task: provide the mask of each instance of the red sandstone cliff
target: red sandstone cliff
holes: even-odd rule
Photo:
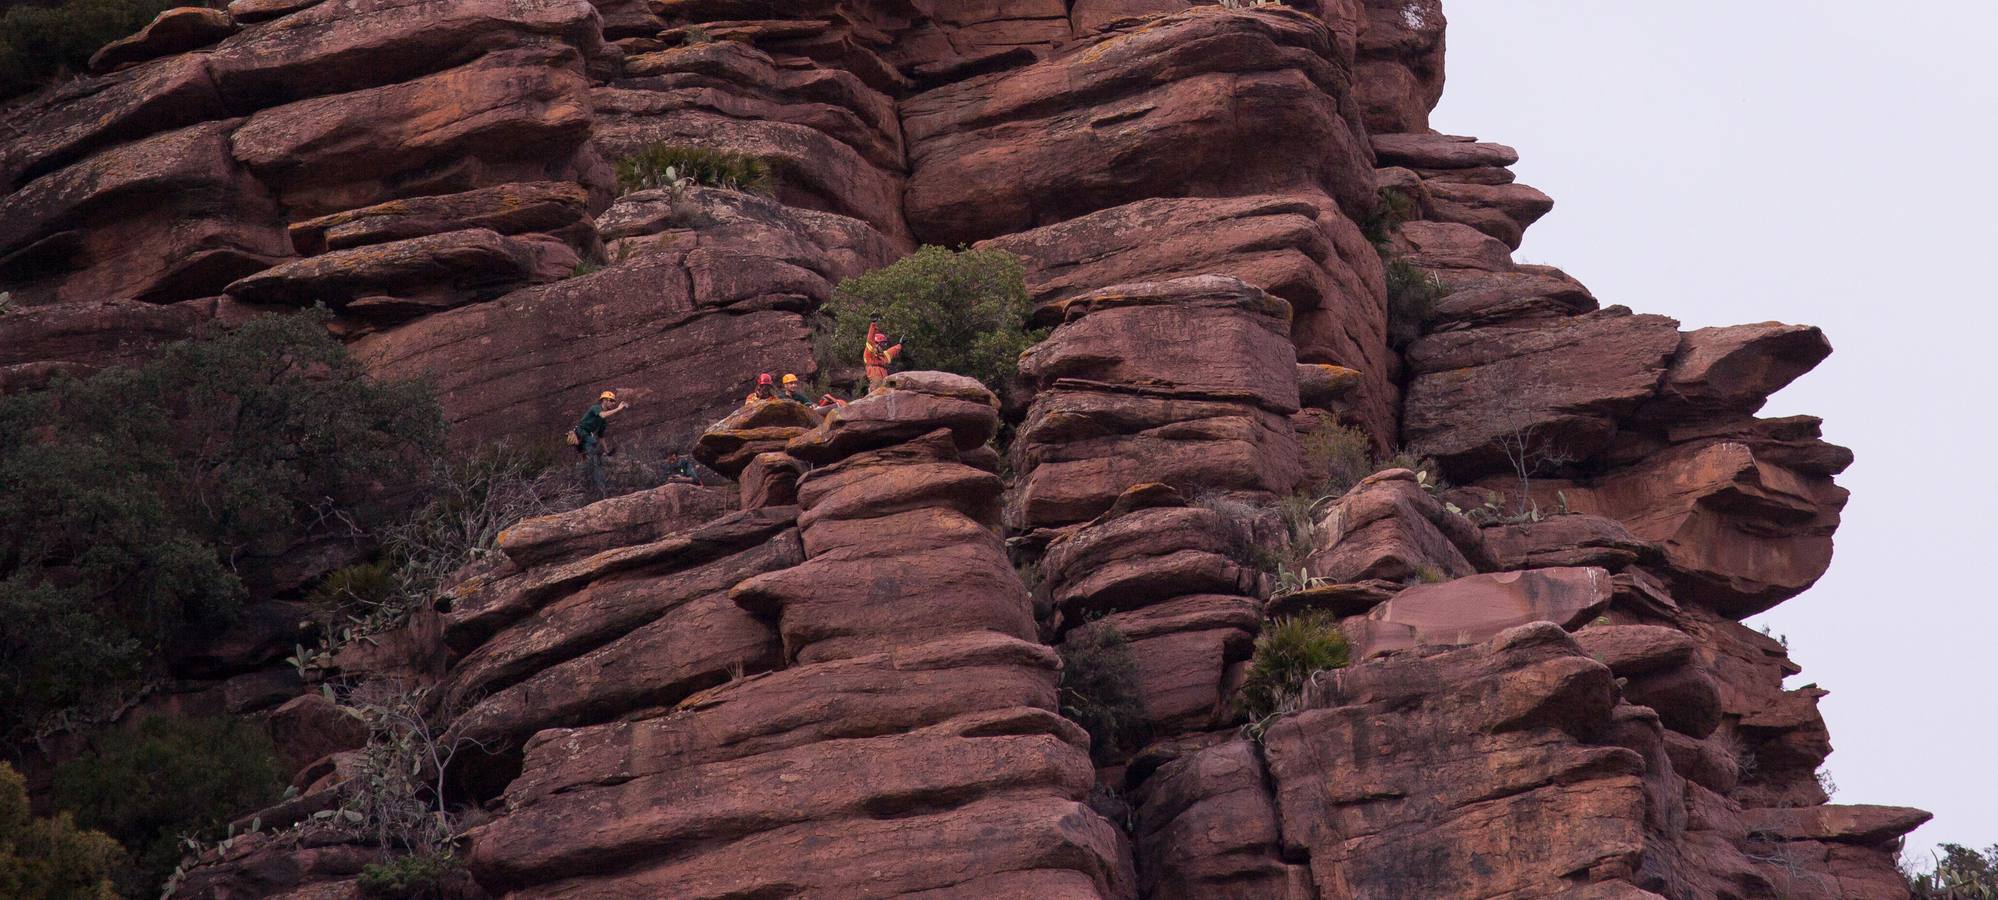
[[[1021,359],[1026,405],[1006,466],[986,447],[1001,418],[992,392],[958,377],[910,372],[826,422],[738,420],[702,439],[703,459],[742,481],[738,497],[668,490],[528,524],[405,636],[456,709],[453,733],[511,749],[466,764],[465,787],[495,815],[469,835],[473,876],[494,897],[1901,897],[1892,846],[1925,817],[1915,810],[1829,805],[1813,774],[1831,749],[1813,685],[1785,691],[1785,648],[1737,622],[1805,590],[1828,566],[1850,453],[1820,440],[1815,418],[1757,419],[1763,401],[1831,351],[1816,329],[1773,323],[1699,330],[1599,302],[1570,276],[1509,256],[1551,200],[1512,179],[1509,147],[1430,132],[1426,117],[1442,91],[1444,16],[1437,3],[1317,0],[1229,9],[1170,0],[317,0],[237,0],[199,29],[149,30],[104,58],[118,68],[14,105],[0,164],[0,286],[17,305],[0,319],[0,390],[34,387],[54,373],[127,361],[203,323],[325,303],[356,351],[381,373],[433,377],[459,443],[556,432],[600,385],[642,400],[620,427],[643,440],[686,442],[730,409],[755,371],[812,371],[806,316],[838,283],[926,243],[975,243],[1020,254],[1047,338]],[[1481,528],[1397,470],[1372,477],[1320,511],[1309,572],[1327,583],[1274,604],[1254,556],[1273,519],[1222,512],[1268,506],[1300,482],[1300,432],[1330,418],[1437,459],[1454,483],[1508,489],[1507,439],[1530,433],[1562,456],[1531,490],[1575,514]],[[1156,741],[1127,760],[1095,769],[1083,731],[1062,717],[1035,599],[1070,622],[1101,616],[1131,638]],[[1251,739],[1229,702],[1265,617],[1306,607],[1339,614],[1361,661],[1317,678],[1294,713]],[[347,897],[371,847],[309,846],[257,834],[209,860],[182,884],[183,897]],[[774,199],[714,190],[614,197],[605,160],[661,139],[741,150],[769,158],[782,176]],[[1391,251],[1442,286],[1425,334],[1398,351],[1389,344],[1386,271],[1366,232],[1387,206]],[[308,795],[263,820],[280,828],[338,788],[338,753],[298,760]],[[316,722],[309,698],[285,705],[278,722]],[[597,252],[616,262],[593,274],[565,277]],[[689,25],[720,40],[682,46]]]

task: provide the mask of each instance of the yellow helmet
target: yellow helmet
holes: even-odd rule
[[[799,382],[799,378],[794,374],[786,373],[781,380],[784,385],[791,385]]]
[[[615,401],[616,397],[615,392],[610,390],[604,390],[599,396],[599,400],[610,401]]]

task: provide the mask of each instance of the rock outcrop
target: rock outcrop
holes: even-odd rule
[[[481,820],[464,842],[474,889],[496,897],[1901,897],[1891,853],[1920,811],[1831,805],[1817,778],[1831,738],[1784,647],[1738,622],[1806,590],[1828,567],[1851,453],[1822,441],[1816,418],[1757,418],[1764,401],[1831,352],[1817,329],[1777,322],[1703,329],[1609,305],[1561,270],[1511,259],[1552,200],[1513,178],[1511,147],[1429,129],[1444,82],[1445,12],[1435,0],[1307,0],[1239,6],[1174,0],[235,0],[224,9],[176,9],[98,53],[91,73],[9,105],[0,160],[0,392],[144,358],[158,343],[312,305],[375,373],[431,381],[458,447],[555,440],[602,388],[632,402],[610,434],[627,458],[684,448],[736,486],[666,486],[515,524],[405,629],[339,658],[343,678],[408,677],[431,689],[447,737],[477,748],[451,764],[450,791]],[[1016,384],[910,371],[837,410],[742,400],[760,372],[820,376],[812,318],[840,284],[926,244],[970,244],[1019,256],[1042,341],[1023,354]],[[212,680],[160,701],[184,712],[263,716],[301,793],[258,819],[278,829],[334,808],[365,736],[280,660],[298,635],[298,606],[269,602],[197,660]],[[383,847],[265,830],[207,856],[177,896],[349,898]],[[1316,675],[1278,715],[1251,724],[1235,702],[1266,622],[1305,611],[1331,614],[1352,645],[1352,665]],[[1130,652],[1142,742],[1098,745],[1075,722],[1057,647],[1081,629],[1114,629]],[[768,189],[621,184],[611,163],[660,143],[757,156],[776,176]],[[1312,483],[1301,438],[1337,424],[1427,469],[1379,471],[1343,492]]]
[[[492,633],[455,668],[452,691],[486,695],[454,727],[471,737],[527,739],[519,776],[504,792],[505,814],[471,834],[473,872],[488,889],[519,897],[630,895],[735,896],[790,892],[848,896],[920,892],[1130,896],[1133,878],[1122,832],[1081,803],[1093,782],[1084,735],[1055,713],[1054,655],[1036,642],[1029,601],[997,534],[1000,479],[961,462],[959,445],[981,442],[998,423],[997,399],[967,379],[907,377],[908,382],[848,408],[860,425],[848,427],[839,414],[792,441],[817,463],[797,485],[798,506],[740,513],[781,529],[776,539],[722,556],[667,548],[708,546],[702,526],[647,547],[613,550],[555,570],[527,569],[454,618],[508,605],[517,623]],[[984,415],[936,414],[940,386]]]

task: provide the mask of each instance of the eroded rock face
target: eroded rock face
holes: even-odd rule
[[[1158,484],[1134,488],[1109,512],[1088,523],[1066,529],[1050,542],[1040,564],[1041,578],[1050,601],[1068,626],[1115,629],[1129,644],[1147,720],[1156,733],[1167,734],[1222,726],[1237,718],[1231,700],[1235,670],[1248,659],[1253,638],[1261,623],[1260,576],[1249,562],[1254,539],[1247,525],[1208,507],[1187,505],[1177,492]],[[1142,506],[1129,502],[1150,493]]]
[[[762,372],[814,372],[803,313],[830,295],[836,281],[885,262],[891,250],[879,232],[856,219],[792,208],[736,192],[689,190],[679,207],[704,220],[699,229],[674,225],[673,202],[651,191],[630,195],[604,214],[601,224],[615,262],[604,270],[450,311],[357,341],[355,351],[377,371],[400,376],[428,375],[436,382],[456,439],[470,443],[523,433],[561,434],[602,389],[614,389],[633,406],[613,423],[610,434],[660,446],[690,446],[695,436],[740,404]]]
[[[1036,642],[1028,598],[997,535],[999,479],[959,461],[959,434],[989,435],[998,422],[995,397],[949,376],[913,374],[869,401],[881,407],[854,433],[833,417],[796,444],[816,448],[815,465],[797,484],[796,531],[689,570],[664,551],[610,551],[569,567],[568,574],[525,572],[511,592],[539,609],[491,637],[456,669],[454,692],[492,692],[455,725],[460,733],[490,737],[530,734],[520,777],[506,790],[506,813],[473,835],[473,871],[488,888],[515,896],[677,895],[719,897],[796,890],[827,894],[1055,890],[1066,895],[1132,897],[1134,882],[1125,835],[1082,803],[1094,781],[1082,733],[1055,714],[1054,655]],[[922,388],[923,396],[975,401],[983,421],[913,398]],[[689,698],[700,674],[729,664],[736,676]],[[783,509],[739,514],[789,525]],[[629,631],[606,644],[606,629]],[[897,441],[898,427],[922,432]],[[507,603],[469,604],[471,612]],[[901,601],[920,597],[919,613]]]
[[[1449,512],[1418,483],[1414,472],[1396,468],[1369,477],[1319,514],[1314,535],[1318,547],[1306,562],[1311,575],[1345,584],[1377,579],[1392,581],[1452,579],[1471,575],[1493,567],[1481,536],[1465,517]]]
[[[1237,277],[1291,304],[1291,335],[1300,362],[1343,366],[1359,374],[1351,405],[1353,416],[1374,428],[1387,428],[1394,418],[1394,389],[1389,383],[1391,364],[1385,351],[1385,302],[1379,290],[1379,257],[1352,222],[1322,193],[1233,199],[1153,199],[1127,204],[1053,225],[1002,237],[980,244],[1022,255],[1027,264],[1029,284],[1041,323],[1059,323],[1063,301],[1103,285],[1164,280],[1195,274],[1223,274]]]
[[[1337,55],[1323,22],[1281,8],[1254,12],[1197,10],[1123,29],[1111,29],[1028,68],[973,79],[916,96],[901,104],[912,166],[906,204],[912,228],[922,240],[950,244],[995,237],[1152,196],[1231,196],[1307,188],[1331,195],[1350,211],[1366,210],[1372,201],[1347,64]],[[1089,109],[1070,109],[1081,98],[1076,85],[1088,85]],[[959,189],[966,182],[992,186],[974,196]]]
[[[1235,10],[1177,0],[967,3],[837,0],[237,0],[221,10],[176,11],[99,55],[103,70],[13,105],[0,155],[0,391],[141,358],[158,342],[315,302],[378,373],[433,379],[458,445],[558,437],[606,387],[633,403],[610,437],[636,457],[689,446],[736,488],[666,487],[519,524],[406,630],[340,654],[342,673],[410,676],[439,688],[452,733],[503,749],[462,762],[453,787],[495,813],[471,838],[471,871],[493,896],[1899,897],[1890,850],[1920,812],[1830,805],[1813,775],[1831,750],[1814,686],[1785,690],[1785,649],[1734,620],[1802,592],[1827,566],[1850,452],[1822,442],[1815,418],[1755,419],[1765,399],[1830,352],[1815,328],[1772,323],[1697,330],[1601,303],[1565,272],[1510,258],[1551,200],[1513,178],[1511,147],[1428,130],[1443,83],[1444,12],[1435,1],[1305,0]],[[742,405],[758,373],[816,375],[808,318],[843,279],[889,263],[920,242],[974,242],[1021,256],[1038,324],[1054,327],[1009,386],[914,371],[829,416],[789,403]],[[295,636],[296,609],[273,605],[196,655],[229,677],[174,702],[191,711],[267,712],[304,794],[264,819],[288,823],[336,801],[356,735],[278,662]],[[1379,474],[1320,510],[1304,574],[1329,581],[1272,596],[1279,501],[1301,486],[1299,433],[1334,422],[1435,458],[1458,491],[1435,495],[1405,472]],[[1091,763],[1089,737],[1063,717],[1056,642],[1081,627],[1116,628],[1131,648],[1150,744]],[[182,896],[348,897],[377,848],[256,837],[197,866]],[[1317,678],[1299,708],[1247,732],[1234,700],[1264,622],[1307,609],[1341,617],[1357,663]],[[659,142],[763,156],[778,176],[767,197],[702,186],[618,193],[611,161]],[[1411,345],[1388,345],[1388,273],[1426,276],[1440,295]]]
[[[1295,435],[1286,417],[1297,410],[1295,357],[1286,335],[1287,304],[1237,279],[1206,276],[1110,288],[1063,302],[1064,324],[1022,356],[1021,372],[1040,390],[1014,445],[1015,467],[1022,477],[1015,502],[1017,523],[1028,527],[1071,523],[1103,512],[1119,494],[1137,483],[1156,482],[1267,497],[1287,493],[1300,476]]]

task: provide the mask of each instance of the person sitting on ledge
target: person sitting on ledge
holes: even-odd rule
[[[668,450],[663,467],[664,483],[671,484],[700,484],[701,480],[694,467],[692,460],[688,458],[678,449]]]

